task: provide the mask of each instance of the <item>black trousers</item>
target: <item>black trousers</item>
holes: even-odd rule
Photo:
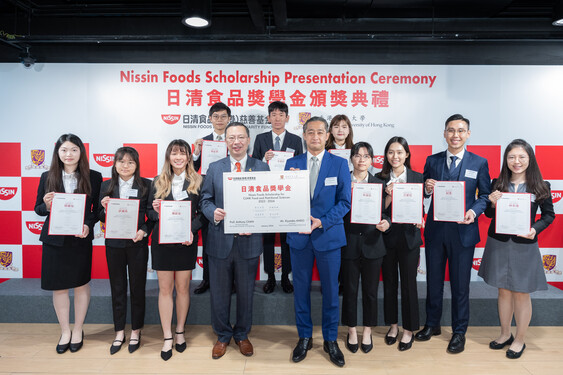
[[[269,274],[273,274],[275,271],[275,253],[274,249],[275,245],[275,233],[268,233],[263,235],[263,248],[264,246],[263,259],[264,263],[263,265],[265,273]],[[291,263],[289,246],[286,241],[287,233],[280,233],[281,252],[282,266],[282,273],[288,275],[291,271]]]
[[[413,249],[409,249],[404,236],[396,236],[397,240],[390,247],[388,243],[386,256],[383,258],[382,271],[384,287],[384,317],[386,325],[394,324],[398,324],[398,293],[399,273],[400,271],[401,301],[401,306],[402,322],[403,328],[410,331],[414,331],[419,329],[419,309],[416,277],[420,253],[420,248]]]
[[[126,322],[127,306],[127,272],[129,275],[129,284],[131,304],[131,323],[133,331],[134,330],[143,328],[145,313],[145,292],[147,273],[148,251],[148,245],[134,247],[118,248],[106,246],[106,254],[112,299],[112,304],[114,324],[115,331],[119,331],[124,330]]]
[[[373,259],[369,259],[362,257],[353,260],[345,259],[341,259],[341,283],[343,291],[342,308],[342,324],[351,327],[357,326],[357,307],[359,283],[361,277],[362,295],[363,326],[377,326],[377,313],[378,303],[377,298],[380,273],[383,257]]]

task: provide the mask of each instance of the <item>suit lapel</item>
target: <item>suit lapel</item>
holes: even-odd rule
[[[273,150],[274,148],[273,141],[272,136],[273,138],[273,133],[274,132],[270,131],[264,134],[266,134],[265,140],[266,144],[266,150]]]
[[[464,156],[461,161],[460,166],[460,170],[459,179],[460,181],[464,180],[465,176],[465,169],[466,171],[468,165],[470,165],[470,161],[471,155],[466,149],[465,152]]]
[[[313,198],[317,195],[319,191],[322,187],[324,185],[324,181],[327,175],[330,168],[331,160],[329,159],[333,156],[332,155],[326,151],[325,152],[320,167],[319,173],[317,181]]]
[[[447,164],[446,160],[447,156],[447,152],[445,150],[438,160],[439,165],[436,167],[440,168],[438,169],[440,172],[440,181],[444,181],[444,172],[447,168]]]
[[[254,168],[256,160],[250,157],[247,157],[247,160],[245,168],[245,172],[252,171],[252,168]]]

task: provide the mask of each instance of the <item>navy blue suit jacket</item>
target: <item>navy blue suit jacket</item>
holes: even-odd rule
[[[254,144],[252,155],[252,157],[262,161],[266,152],[274,149],[272,134],[272,130],[268,132],[257,135]],[[287,151],[287,148],[290,148],[294,150],[294,157],[303,153],[303,143],[302,139],[298,136],[287,131],[286,132],[283,143],[282,143],[280,151]]]
[[[462,224],[458,225],[460,240],[464,247],[471,247],[476,245],[480,240],[478,224],[478,216],[483,213],[487,206],[488,200],[488,195],[491,191],[490,178],[488,164],[486,159],[466,150],[463,158],[460,163],[460,168],[459,181],[465,181],[465,193],[466,211],[472,209],[476,215],[474,222],[468,225]],[[447,153],[444,151],[428,157],[424,168],[424,180],[431,179],[443,182],[446,178],[443,172],[447,169],[446,159]],[[433,219],[433,204],[431,203],[427,218],[425,230],[424,234],[426,242],[430,242],[444,231],[445,227],[443,222],[435,222]],[[472,177],[475,171],[477,175]]]

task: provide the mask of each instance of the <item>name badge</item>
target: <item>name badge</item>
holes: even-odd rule
[[[467,169],[465,172],[465,177],[475,179],[477,178],[477,171]]]
[[[295,150],[291,148],[287,147],[289,148],[286,148],[286,152],[290,152],[294,154],[295,152]]]
[[[138,189],[130,189],[127,195],[129,196],[127,197],[137,197],[138,191]]]
[[[325,180],[325,186],[332,186],[337,185],[337,177],[327,177]]]
[[[184,189],[175,200],[183,200],[187,198],[188,198],[188,194]]]

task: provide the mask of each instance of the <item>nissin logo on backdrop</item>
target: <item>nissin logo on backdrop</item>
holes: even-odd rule
[[[29,231],[33,233],[38,235],[40,234],[43,227],[44,222],[40,221],[26,221],[26,225]]]
[[[384,157],[381,155],[375,155],[373,159],[373,165],[375,168],[382,169],[383,164],[384,160]]]
[[[171,125],[175,124],[180,120],[181,116],[182,115],[170,114],[162,114],[161,117],[163,121],[167,124]]]
[[[98,165],[99,165],[103,167],[110,167],[113,165],[114,155],[112,154],[94,154],[94,159]]]
[[[17,192],[17,187],[0,187],[0,200],[9,200],[15,196]]]
[[[552,190],[551,195],[552,195],[552,199],[554,204],[560,201],[563,197],[563,191],[561,190]]]

